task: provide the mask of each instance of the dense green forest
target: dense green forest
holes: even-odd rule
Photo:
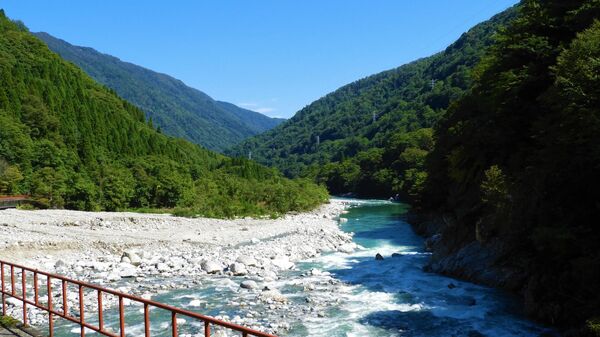
[[[121,60],[115,57],[101,53],[91,48],[72,45],[65,41],[54,37],[46,33],[33,33],[45,42],[51,50],[57,53],[63,58],[74,63],[97,81],[112,89],[121,97],[143,110],[148,118],[167,135],[182,138],[216,151],[221,151],[249,137],[270,129],[281,123],[283,119],[271,118],[256,112],[241,108],[231,103],[216,101],[203,92],[187,86],[182,82],[174,78]]]
[[[290,177],[309,177],[327,185],[331,193],[338,194],[352,192],[358,195],[387,197],[398,194],[406,198],[417,198],[426,177],[424,162],[426,156],[433,146],[432,128],[443,115],[451,102],[465,93],[471,87],[471,70],[484,54],[484,50],[492,43],[494,34],[514,16],[515,10],[509,9],[463,34],[458,40],[442,52],[406,65],[365,78],[345,86],[314,102],[297,113],[294,117],[272,130],[249,139],[230,150],[228,154],[243,157],[251,150],[254,159],[261,163],[276,167]]]
[[[180,214],[198,214],[218,217],[240,215],[270,215],[292,210],[308,209],[326,200],[327,194],[325,189],[307,181],[285,179],[276,171],[243,159],[232,159],[206,150],[186,141],[165,136],[159,132],[146,120],[143,112],[118,96],[111,90],[97,83],[78,68],[49,50],[45,44],[28,32],[21,22],[12,22],[0,11],[0,194],[28,193],[48,207],[62,207],[87,210],[114,210],[130,208],[176,208]]]
[[[600,336],[600,45],[600,1],[525,0],[520,4],[520,16],[498,36],[497,41],[478,66],[472,91],[452,105],[443,121],[436,126],[434,134],[435,147],[427,161],[428,176],[420,206],[426,211],[442,213],[451,225],[445,226],[442,239],[450,255],[471,242],[478,242],[483,246],[500,241],[503,247],[496,266],[525,270],[527,276],[519,290],[524,294],[526,312],[544,321],[564,325],[580,324],[587,319],[588,334]]]

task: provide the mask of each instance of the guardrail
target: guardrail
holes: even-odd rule
[[[17,207],[17,206],[23,202],[29,201],[31,196],[27,195],[20,195],[4,196],[0,195],[0,209],[13,208]]]
[[[162,309],[171,312],[171,336],[178,336],[178,327],[177,316],[184,316],[204,322],[204,337],[211,337],[211,325],[218,326],[241,333],[242,337],[254,336],[261,337],[277,337],[270,334],[265,333],[183,309],[106,288],[92,284],[75,280],[58,275],[0,260],[0,276],[2,300],[2,314],[6,316],[6,297],[9,296],[21,301],[23,306],[23,324],[27,326],[27,306],[31,305],[44,311],[49,314],[49,336],[54,337],[54,317],[60,317],[77,324],[81,327],[79,336],[85,336],[86,328],[110,337],[126,337],[126,326],[124,310],[124,299],[143,304],[144,320],[144,336],[150,337],[150,316],[149,312],[151,307]],[[115,333],[106,329],[104,324],[103,303],[103,294],[109,294],[118,297],[119,325],[119,334]],[[87,288],[97,292],[97,303],[98,325],[91,324],[85,321],[84,292]],[[79,318],[69,314],[67,293],[69,284],[77,285],[78,289],[79,307]],[[52,280],[60,281],[62,289],[62,307],[60,311],[55,308],[53,301]],[[39,275],[46,276],[46,304],[41,302],[38,280]],[[27,276],[28,272],[33,278],[33,298],[27,298]],[[21,273],[21,294],[16,291],[15,279],[20,269]],[[10,278],[10,291],[7,287],[6,277]],[[8,276],[4,271],[7,267],[10,271]]]

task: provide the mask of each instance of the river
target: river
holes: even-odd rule
[[[404,204],[373,200],[348,200],[354,204],[343,217],[342,230],[354,233],[354,242],[363,247],[351,254],[329,253],[297,264],[295,269],[281,274],[270,286],[280,290],[289,300],[284,306],[267,305],[256,300],[256,293],[239,288],[239,280],[223,277],[203,282],[202,287],[157,294],[153,299],[233,321],[249,317],[262,325],[287,330],[282,336],[362,337],[395,336],[537,336],[550,330],[525,319],[520,311],[519,301],[513,296],[502,291],[422,271],[429,257],[423,248],[423,239],[415,234],[404,220],[408,207]],[[151,314],[153,336],[169,335],[168,314],[157,311]],[[126,335],[136,336],[144,334],[140,307],[127,310],[127,322],[138,322]],[[180,333],[194,335],[202,329],[194,322],[182,322]],[[80,331],[74,325],[62,325],[57,335],[71,336]],[[107,324],[118,330],[114,314]],[[374,259],[377,252],[383,256],[383,260]]]

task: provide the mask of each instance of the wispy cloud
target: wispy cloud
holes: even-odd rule
[[[237,105],[243,108],[251,110],[258,112],[262,114],[268,114],[273,112],[277,110],[275,108],[263,105],[256,102],[243,102],[241,103],[237,103]]]
[[[275,109],[273,108],[265,107],[262,107],[253,109],[255,111],[264,114],[270,113],[275,111]]]

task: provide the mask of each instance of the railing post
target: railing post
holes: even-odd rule
[[[5,287],[4,268],[4,262],[1,262],[0,265],[0,275],[1,279],[2,295],[2,312],[3,316],[6,316],[6,300]]]
[[[25,269],[21,268],[22,278],[22,291],[23,311],[23,322],[24,326],[27,326],[27,314],[26,285],[26,273]]]
[[[211,333],[210,328],[210,323],[207,321],[204,322],[205,337],[210,337]]]
[[[103,312],[103,304],[102,293],[99,289],[98,292],[98,311],[99,323],[99,327],[100,331],[102,331],[104,327]]]
[[[144,315],[145,333],[145,337],[150,337],[150,331],[149,312],[149,305],[146,303],[144,303]]]
[[[178,337],[178,330],[176,314],[173,310],[172,312],[172,337]]]
[[[34,283],[34,302],[37,307],[39,305],[38,294],[38,277],[37,270],[35,270],[34,273],[34,279],[33,277]]]
[[[124,310],[123,297],[121,296],[119,296],[119,309],[120,329],[120,335],[121,337],[125,337],[125,323]]]
[[[66,316],[68,316],[68,310],[67,291],[67,284],[66,280],[62,280],[62,288],[63,306],[63,314]]]
[[[12,265],[10,266],[11,274],[11,293],[14,297],[15,293],[15,282],[14,277],[15,279],[14,270],[14,266]]]
[[[84,297],[83,285],[79,284],[79,305],[80,317],[81,331],[80,336],[83,337],[85,336],[85,325],[84,327],[85,322],[84,313],[85,313],[84,306]]]
[[[53,337],[53,330],[54,324],[53,319],[53,315],[52,294],[52,289],[51,278],[48,274],[47,277],[47,291],[48,301],[49,321],[49,337]]]

